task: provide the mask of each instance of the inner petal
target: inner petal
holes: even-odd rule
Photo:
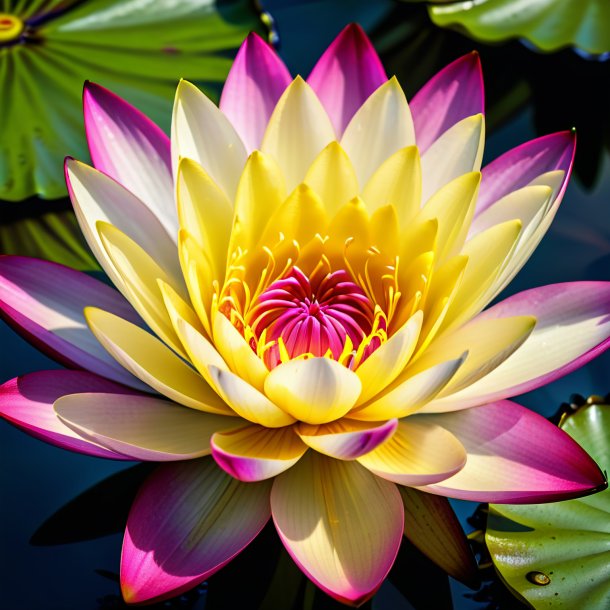
[[[373,305],[360,286],[355,283],[348,272],[344,270],[329,271],[325,266],[318,266],[309,277],[295,265],[286,275],[272,283],[259,297],[248,315],[248,321],[257,342],[264,342],[270,346],[264,352],[265,363],[270,369],[282,362],[282,350],[290,359],[305,355],[328,356],[338,361],[346,349],[351,353],[356,352],[363,341],[372,332],[375,318]]]

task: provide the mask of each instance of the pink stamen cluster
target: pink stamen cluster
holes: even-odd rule
[[[279,341],[282,340],[290,359],[301,355],[324,356],[330,353],[335,360],[343,353],[348,337],[351,342],[353,350],[357,350],[362,341],[373,329],[374,309],[370,301],[361,288],[353,282],[349,274],[343,270],[331,272],[314,272],[310,278],[297,267],[293,267],[286,276],[274,282],[259,297],[256,305],[250,313],[251,327],[258,340],[265,331],[264,341],[271,346],[264,352],[264,360],[270,369],[281,362]]]

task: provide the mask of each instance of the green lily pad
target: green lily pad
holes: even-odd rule
[[[524,38],[543,51],[554,51],[563,47],[574,46],[589,54],[596,55],[610,52],[610,3],[606,0],[529,0],[525,2],[517,2],[511,0],[466,0],[455,2],[443,2],[439,4],[437,0],[429,8],[430,18],[437,25],[465,31],[472,37],[481,41],[494,42],[515,38]]]
[[[527,506],[491,505],[486,536],[486,542],[496,568],[504,580],[516,593],[537,609],[610,608],[610,488],[599,493],[578,499],[555,503]],[[591,405],[582,408],[574,414],[566,418],[561,427],[584,447],[605,471],[610,470],[610,405]]]
[[[0,134],[0,200],[18,201],[36,194],[48,199],[66,196],[62,160],[67,154],[84,160],[88,157],[83,128],[81,101],[83,81],[91,80],[111,89],[145,112],[164,129],[168,130],[175,87],[181,76],[195,81],[212,97],[216,97],[229,69],[238,46],[251,30],[262,31],[262,22],[253,2],[244,0],[47,0],[2,0],[0,4]]]

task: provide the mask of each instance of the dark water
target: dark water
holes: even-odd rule
[[[33,545],[29,539],[53,513],[95,484],[133,465],[76,455],[42,443],[0,421],[0,501],[2,610],[95,610],[121,607],[115,578],[119,565],[121,534],[112,532],[99,538],[70,543],[72,537],[88,537],[96,533],[119,531],[127,492],[115,496],[116,486],[104,490],[104,502],[82,502],[77,516],[55,523],[38,533]],[[506,294],[551,282],[588,279],[610,279],[610,161],[603,152],[596,157],[600,167],[593,185],[585,190],[581,181],[573,179],[553,227]],[[307,72],[316,57],[343,24],[356,19],[371,27],[380,23],[387,12],[388,3],[336,3],[342,8],[327,19],[320,19],[321,2],[298,3],[288,2],[276,10],[286,60],[293,71]],[[255,557],[222,571],[207,590],[201,589],[172,603],[171,607],[197,609],[249,607],[245,601],[250,585],[253,599],[262,594],[256,590],[258,571],[270,572],[274,566],[265,566]],[[517,400],[548,417],[574,391],[584,395],[609,392],[610,356],[606,355],[567,377]],[[394,585],[386,582],[372,604],[372,608],[400,610],[451,607],[449,600],[431,602],[446,584],[421,574],[422,559],[417,556],[398,578],[416,593],[408,602]],[[0,323],[0,382],[30,371],[57,367],[24,342],[5,325]],[[535,127],[540,110],[531,98],[513,116],[488,134],[486,160],[490,160],[511,147],[538,135]],[[450,584],[454,609],[486,608],[488,602],[477,602],[464,596],[466,589],[454,582]],[[472,528],[464,521],[476,508],[470,503],[456,501],[455,506],[467,530]],[[493,69],[493,61],[486,62],[487,49],[468,40],[468,46],[480,49],[486,69]],[[250,553],[267,553],[277,542],[271,541],[265,551],[263,542]],[[328,601],[316,597],[311,607],[325,608]],[[560,61],[553,68],[561,79],[564,65]],[[234,597],[236,588],[240,588],[241,601],[237,607]],[[589,156],[595,153],[585,147],[577,154]],[[496,608],[508,608],[507,602],[498,601]]]

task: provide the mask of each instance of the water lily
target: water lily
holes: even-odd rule
[[[397,79],[388,79],[370,42],[357,26],[348,26],[323,54],[307,80],[292,79],[282,61],[254,34],[241,47],[224,88],[219,108],[189,82],[179,83],[170,140],[141,113],[105,89],[90,83],[84,93],[86,130],[95,169],[68,158],[65,176],[79,223],[92,250],[118,291],[80,272],[48,262],[18,257],[0,258],[0,303],[3,316],[33,342],[74,370],[36,372],[4,383],[0,395],[2,415],[20,427],[56,445],[103,458],[166,461],[141,488],[130,513],[123,545],[121,572],[123,596],[131,603],[159,600],[186,590],[225,565],[255,537],[271,516],[288,553],[312,581],[338,600],[356,605],[373,596],[393,564],[403,535],[405,487],[449,497],[509,503],[542,502],[580,496],[606,484],[598,466],[574,440],[543,418],[506,398],[536,388],[584,364],[610,345],[610,282],[582,282],[547,286],[520,293],[485,309],[523,265],[551,223],[567,185],[574,152],[574,134],[565,131],[527,142],[480,170],[484,136],[482,80],[477,55],[463,56],[438,74],[408,104]]]

